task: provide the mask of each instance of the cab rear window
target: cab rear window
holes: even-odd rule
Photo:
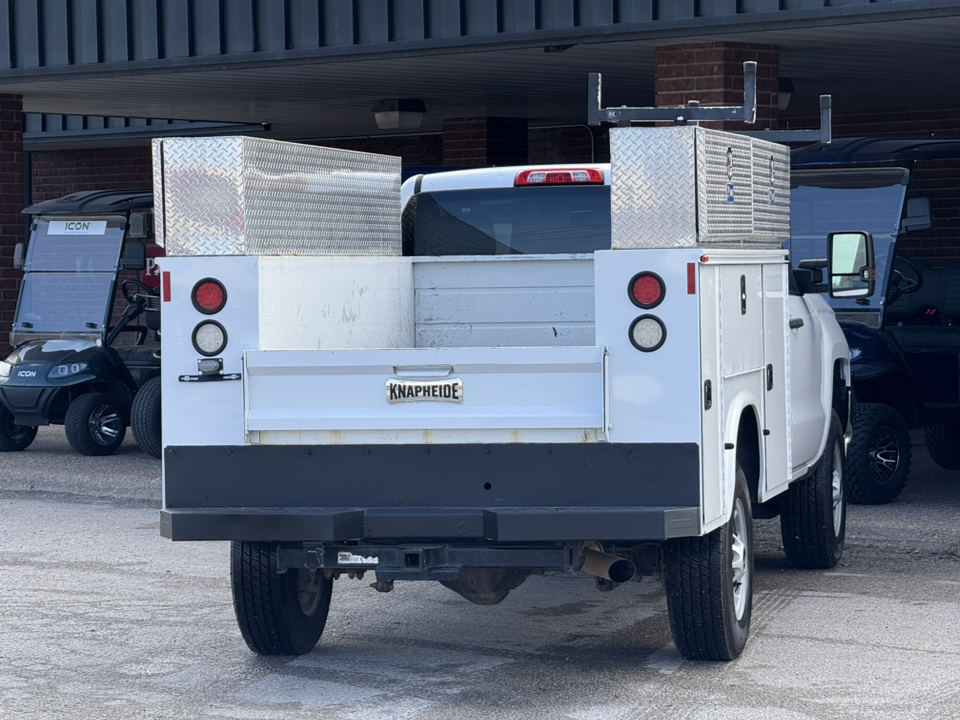
[[[591,253],[596,249],[610,249],[610,186],[592,186],[535,187],[459,190],[417,194],[411,199],[403,213],[403,253],[411,256]]]

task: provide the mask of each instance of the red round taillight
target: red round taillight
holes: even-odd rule
[[[218,280],[211,278],[205,278],[196,283],[193,289],[191,297],[194,307],[200,312],[206,314],[214,314],[222,310],[226,303],[227,297],[226,291],[223,285]]]
[[[633,304],[643,309],[650,309],[660,304],[665,296],[665,286],[662,279],[655,273],[647,271],[638,273],[631,279],[628,285],[628,295]]]

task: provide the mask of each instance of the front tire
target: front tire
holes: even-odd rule
[[[5,406],[0,403],[0,452],[13,452],[25,450],[35,439],[37,432],[37,427],[33,426],[18,425],[14,424],[14,417]]]
[[[878,403],[857,403],[852,409],[852,420],[853,436],[847,451],[847,481],[848,500],[858,504],[882,504],[892,502],[901,492],[906,482],[911,462],[910,432],[902,415],[889,405]]]
[[[274,543],[233,541],[232,545],[231,574],[235,614],[242,637],[252,651],[262,655],[300,655],[310,652],[317,644],[326,624],[332,590],[333,580],[325,578],[322,573],[303,569],[291,569],[282,574],[277,572],[278,545]]]
[[[931,459],[939,466],[944,469],[953,471],[960,470],[960,424],[936,424],[926,426],[924,430],[926,447]]]
[[[79,396],[68,407],[64,422],[66,435],[70,444],[78,453],[89,456],[100,456],[112,454],[117,450],[123,441],[127,425],[126,404],[116,396],[108,393],[91,392]]]
[[[842,556],[845,535],[846,501],[844,494],[844,443],[839,416],[833,411],[827,442],[822,456],[814,472],[805,478],[792,484],[784,495],[781,506],[781,535],[787,560],[796,568],[833,568]]]
[[[131,411],[131,429],[138,445],[146,454],[160,459],[162,450],[161,419],[161,377],[154,377],[144,383],[133,399]]]
[[[752,607],[753,579],[753,549],[752,518],[748,487],[742,470],[738,465],[732,515],[725,525],[702,537],[680,538],[668,541],[666,548],[666,583],[668,612],[674,641],[682,656],[692,660],[731,660],[740,655],[747,641]]]

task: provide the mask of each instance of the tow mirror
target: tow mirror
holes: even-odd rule
[[[828,271],[830,296],[838,298],[865,298],[873,295],[875,287],[875,264],[872,237],[868,232],[838,232],[828,234]]]
[[[120,268],[124,270],[130,270],[141,271],[146,268],[146,250],[145,245],[138,243],[128,243],[125,247],[124,255],[120,261]]]
[[[930,203],[929,197],[917,197],[908,199],[906,203],[906,214],[901,221],[900,232],[904,233],[912,231],[926,230],[932,228],[932,221]]]

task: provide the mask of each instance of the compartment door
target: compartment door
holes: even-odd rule
[[[789,341],[786,264],[768,264],[763,266],[763,303],[765,386],[763,409],[764,419],[764,478],[759,491],[759,500],[763,502],[786,489],[792,474],[789,394],[790,390],[790,377],[786,360]]]

